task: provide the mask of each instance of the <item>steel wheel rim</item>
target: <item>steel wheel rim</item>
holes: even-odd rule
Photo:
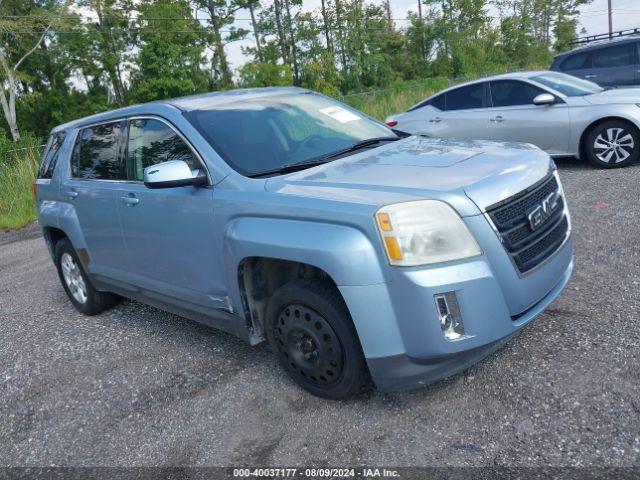
[[[63,253],[60,260],[62,273],[65,283],[74,299],[83,305],[87,299],[87,292],[86,287],[82,273],[78,265],[72,256],[68,253]]]
[[[278,315],[274,329],[274,337],[280,356],[292,373],[307,382],[320,386],[331,385],[340,379],[344,370],[344,357],[343,348],[336,333],[326,319],[313,309],[299,304],[291,304],[283,308]]]
[[[609,128],[604,132],[600,133],[596,138],[593,145],[593,149],[596,156],[599,160],[605,163],[620,163],[628,159],[631,155],[635,147],[635,143],[632,134],[623,128],[615,127],[617,128]]]

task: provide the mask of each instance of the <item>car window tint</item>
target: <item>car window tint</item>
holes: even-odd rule
[[[48,141],[43,155],[38,174],[38,178],[52,178],[53,173],[58,157],[58,152],[65,138],[65,132],[58,132],[51,135]]]
[[[493,107],[501,107],[533,104],[533,99],[538,95],[545,92],[541,89],[522,81],[508,80],[490,82],[492,103]]]
[[[584,52],[576,54],[570,56],[563,61],[561,65],[561,70],[565,71],[570,70],[575,70],[579,69],[590,68],[591,61],[591,57],[589,52]]]
[[[442,111],[446,110],[446,94],[441,94],[429,100],[423,101],[407,110],[407,111],[411,111],[427,106],[431,106]]]
[[[593,67],[598,68],[623,66],[632,64],[631,53],[631,44],[626,44],[624,45],[614,46],[600,49],[593,52]]]
[[[155,164],[172,160],[181,160],[186,162],[193,171],[202,167],[189,147],[173,129],[162,121],[154,119],[136,119],[129,122],[129,127],[127,165],[127,179],[132,180],[142,181],[144,177],[144,169]]]
[[[442,111],[446,110],[446,99],[445,95],[439,95],[428,102],[429,105]]]
[[[483,106],[484,88],[482,83],[457,88],[446,93],[446,110],[458,110],[467,109],[482,108]]]
[[[79,132],[74,151],[72,169],[72,174],[76,177],[89,179],[120,180],[124,179],[123,167],[119,153],[122,130],[122,122],[113,122],[84,128]]]

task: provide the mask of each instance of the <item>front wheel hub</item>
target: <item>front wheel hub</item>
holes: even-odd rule
[[[315,310],[299,304],[292,304],[283,308],[279,314],[274,329],[274,336],[279,353],[288,366],[289,370],[302,377],[307,381],[321,385],[331,384],[341,377],[344,366],[343,348],[335,332],[327,320]]]

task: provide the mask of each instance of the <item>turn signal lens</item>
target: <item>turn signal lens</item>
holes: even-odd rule
[[[395,237],[385,237],[384,239],[388,255],[391,260],[398,261],[402,260],[402,252],[398,242]]]
[[[383,231],[391,231],[392,229],[390,218],[388,213],[378,213],[377,218],[378,216],[378,221],[380,229]]]

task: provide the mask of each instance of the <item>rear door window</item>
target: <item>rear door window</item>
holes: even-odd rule
[[[541,89],[525,82],[514,80],[503,80],[499,81],[494,81],[490,82],[491,94],[492,103],[493,107],[503,107],[523,105],[529,105],[533,104],[533,99],[538,95],[545,92]]]
[[[39,169],[38,178],[43,179],[48,179],[52,178],[54,169],[57,162],[59,150],[65,138],[65,132],[58,132],[52,134],[49,139],[46,146]]]
[[[72,175],[77,178],[105,180],[125,180],[124,168],[120,152],[123,127],[123,122],[115,122],[102,124],[84,128],[79,131],[72,158]]]
[[[591,54],[588,52],[582,52],[570,56],[563,61],[560,68],[563,71],[567,71],[591,68]]]
[[[598,68],[615,67],[631,65],[633,63],[632,58],[632,44],[624,44],[600,49],[593,52],[593,67]]]
[[[155,164],[172,160],[181,160],[187,163],[192,170],[203,168],[201,164],[185,141],[168,125],[158,119],[134,119],[129,122],[129,129],[127,153],[127,176],[128,180],[143,181],[144,177],[144,169]]]
[[[446,93],[446,110],[449,111],[453,110],[476,109],[484,107],[484,84],[481,83],[465,86],[452,90]]]

